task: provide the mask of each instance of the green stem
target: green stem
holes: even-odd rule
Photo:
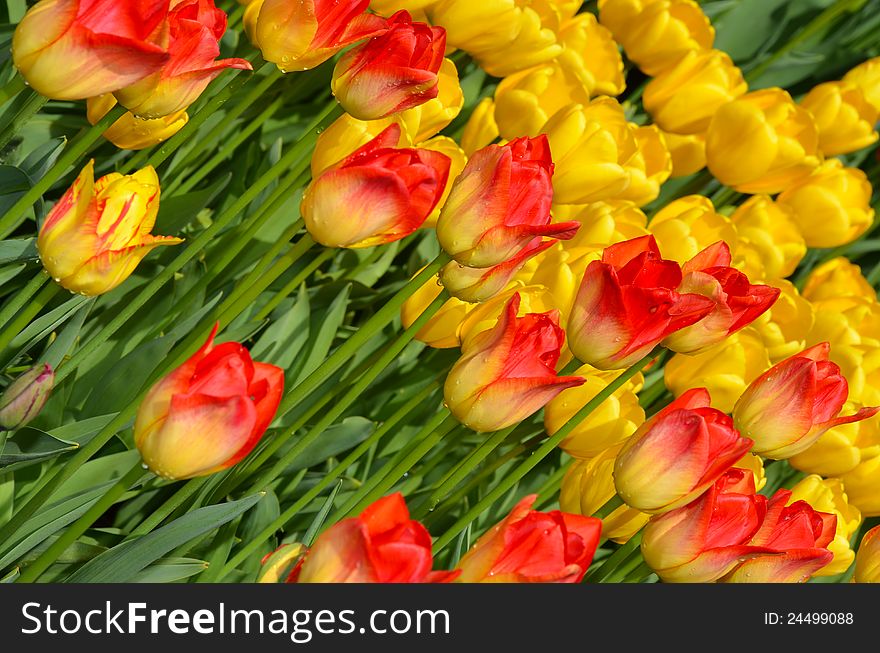
[[[269,316],[275,308],[297,288],[302,283],[304,279],[310,277],[315,270],[333,257],[336,253],[334,249],[325,248],[299,274],[292,279],[254,316],[253,321],[258,322]]]
[[[6,325],[10,319],[14,316],[49,279],[49,275],[44,270],[40,270],[31,280],[16,293],[15,297],[7,301],[0,312],[0,328]]]
[[[564,439],[603,402],[652,361],[659,351],[659,347],[623,372],[591,400],[551,437],[546,440],[534,453],[522,462],[519,466],[503,479],[436,541],[434,547],[435,552],[440,551],[454,540],[456,536],[484,511],[511,489],[537,465],[557,447],[560,442]]]
[[[6,238],[18,225],[20,220],[24,218],[27,211],[69,168],[77,163],[80,159],[113,123],[127,111],[122,106],[116,106],[110,111],[93,126],[83,132],[71,142],[58,159],[39,181],[16,202],[0,219],[0,238]]]
[[[654,573],[653,569],[645,562],[643,558],[635,557],[639,564],[622,578],[621,582],[626,583],[637,583],[642,582],[649,576]]]
[[[0,107],[27,87],[24,79],[21,75],[16,73],[0,90]]]
[[[605,519],[616,509],[624,505],[622,498],[617,494],[615,493],[612,497],[601,506],[593,515],[595,517],[601,519]]]
[[[62,535],[51,545],[32,563],[26,567],[16,582],[25,583],[36,581],[43,572],[99,518],[134,484],[143,476],[145,472],[139,461],[121,478],[103,494],[101,498],[87,511],[64,531]]]
[[[12,117],[0,132],[0,150],[6,147],[24,125],[48,102],[47,98],[31,90],[24,96],[19,96],[13,104],[7,110],[13,112]]]
[[[146,519],[134,529],[130,533],[126,540],[147,534],[153,530],[173,512],[200,489],[207,481],[210,477],[204,476],[190,480],[181,487]]]
[[[625,543],[619,547],[595,570],[587,574],[585,581],[592,583],[601,583],[611,576],[618,567],[627,560],[632,553],[640,546],[642,536],[640,532],[635,534]]]
[[[602,582],[609,583],[618,583],[622,582],[635,570],[645,563],[644,559],[641,554],[640,550],[636,549],[630,553],[630,555]]]
[[[30,322],[54,297],[61,289],[56,283],[51,283],[42,287],[39,293],[35,296],[0,334],[0,352],[4,351],[14,339]]]

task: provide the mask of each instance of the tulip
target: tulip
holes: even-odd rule
[[[48,214],[39,231],[37,247],[44,268],[63,288],[88,296],[106,293],[124,281],[148,253],[157,246],[172,245],[182,242],[179,238],[153,235],[149,233],[155,223],[159,202],[159,181],[153,168],[149,166],[129,175],[112,173],[94,181],[94,161],[89,161],[71,186]]]
[[[880,57],[875,57],[866,61],[847,72],[842,81],[846,83],[851,83],[859,87],[862,92],[865,99],[880,113]]]
[[[36,417],[40,412],[50,396],[54,383],[54,371],[50,365],[43,363],[33,367],[20,375],[0,394],[0,430],[14,430],[25,425]]]
[[[821,162],[822,155],[818,145],[818,131],[811,115],[806,109],[795,104],[787,92],[778,88],[770,88],[748,93],[720,107],[711,120],[706,134],[706,151],[708,168],[719,181],[744,193],[778,193],[807,177]]]
[[[445,188],[451,160],[443,154],[425,149],[395,148],[400,138],[400,126],[392,124],[372,140],[318,176],[310,185],[303,196],[301,212],[310,235],[318,242],[329,247],[361,248],[399,240],[419,228],[437,204]]]
[[[863,536],[856,555],[856,562],[853,580],[858,583],[880,583],[880,526],[875,526],[866,532]]]
[[[469,156],[493,142],[499,135],[499,129],[494,116],[495,108],[493,99],[487,97],[480,101],[473,110],[465,126],[460,140],[461,148]]]
[[[755,441],[754,451],[766,457],[777,459],[787,458],[803,451],[816,442],[823,432],[836,425],[863,420],[876,414],[880,408],[863,408],[853,415],[837,417],[846,400],[849,387],[838,365],[828,360],[830,347],[827,342],[810,348],[777,364],[752,382],[737,402],[733,414],[737,428]]]
[[[684,277],[678,288],[680,292],[699,294],[715,301],[715,308],[703,319],[666,337],[662,344],[675,352],[692,354],[723,341],[733,333],[753,322],[775,303],[781,291],[771,286],[750,284],[748,277],[729,265],[731,260],[730,250],[726,243],[721,241],[703,251],[683,266]]]
[[[619,96],[625,89],[624,69],[618,46],[609,30],[598,22],[593,13],[583,12],[564,22],[558,30],[557,37],[563,49],[557,60],[570,67],[577,67],[586,89],[593,96],[598,95]]]
[[[681,282],[682,274],[678,264],[662,259],[653,236],[645,236],[605,248],[601,260],[592,261],[586,269],[568,322],[569,347],[578,359],[600,369],[622,369],[630,366],[645,356],[666,336],[705,317],[714,307],[714,301],[699,295],[679,293],[675,290]]]
[[[370,0],[369,6],[371,10],[383,16],[390,16],[400,10],[406,10],[413,14],[423,13],[427,7],[436,2],[436,0]]]
[[[591,562],[601,534],[601,521],[595,518],[561,512],[557,510],[545,513],[530,509],[538,495],[529,495],[520,501],[505,519],[484,534],[459,562],[458,568],[461,572],[457,582],[533,582],[576,583],[581,581]]]
[[[671,67],[683,56],[691,51],[703,51],[711,48],[714,40],[714,30],[698,4],[692,0],[599,0],[599,15],[601,23],[610,29],[618,43],[623,47],[629,59],[637,64],[647,75],[656,76]]]
[[[780,293],[775,303],[753,323],[754,329],[764,342],[770,361],[774,364],[803,350],[806,346],[808,337],[815,320],[815,311],[813,305],[801,296],[795,286],[785,279],[775,279],[772,284]]]
[[[712,244],[723,241],[735,250],[738,238],[736,229],[728,218],[717,212],[710,198],[698,195],[688,195],[674,200],[655,213],[650,222],[649,230],[656,239],[661,251],[668,258],[681,264],[693,258]]]
[[[78,100],[111,92],[136,82],[158,71],[170,59],[167,50],[153,41],[153,35],[165,18],[168,11],[168,0],[145,0],[138,2],[119,2],[115,0],[42,0],[29,9],[17,26],[13,35],[12,52],[14,65],[33,89],[44,96],[59,100]]]
[[[562,511],[588,516],[593,515],[615,495],[613,476],[614,461],[620,446],[601,451],[596,457],[586,460],[577,459],[573,460],[561,482],[559,504]],[[650,516],[623,504],[616,508],[602,519],[602,536],[620,543],[626,542],[648,522]]]
[[[139,406],[134,425],[134,440],[145,464],[157,475],[174,480],[208,475],[234,465],[250,453],[274,419],[283,391],[283,370],[273,365],[253,361],[243,345],[233,342],[214,345],[216,326],[204,345],[183,364],[151,387]]]
[[[878,140],[878,134],[875,130],[879,110],[867,101],[861,88],[852,82],[825,82],[814,87],[799,104],[805,108],[812,114],[817,126],[819,138],[819,148],[828,156],[853,152],[868,146]]]
[[[516,317],[521,297],[516,293],[507,303],[504,312],[494,327],[483,331],[462,343],[462,355],[449,372],[444,387],[444,401],[454,416],[465,425],[478,432],[496,431],[517,423],[533,414],[563,390],[583,384],[584,379],[577,376],[558,377],[555,370],[564,338],[564,331],[557,325],[558,311]]]
[[[272,583],[287,582],[290,578],[292,573],[296,570],[299,562],[308,549],[300,543],[283,544],[275,550],[264,556],[261,562],[261,568],[257,583]]]
[[[409,12],[399,11],[387,21],[387,31],[348,51],[340,58],[334,69],[331,86],[334,95],[345,110],[356,118],[364,120],[380,119],[423,103],[438,96],[438,76],[446,44],[445,30],[441,27],[430,27],[424,23],[412,22]]]
[[[617,390],[582,421],[559,444],[560,448],[571,456],[586,459],[592,458],[622,443],[633,434],[645,419],[644,409],[639,404],[637,393],[642,387],[644,381],[640,373]],[[551,436],[559,430],[581,409],[623,372],[618,370],[608,371],[597,370],[588,365],[583,365],[574,372],[585,379],[584,385],[563,391],[545,406],[544,421],[546,432]]]
[[[874,211],[871,205],[873,189],[864,172],[857,168],[844,167],[838,159],[830,159],[805,178],[793,184],[777,197],[777,203],[787,206],[791,209],[808,247],[834,248],[852,242],[866,231],[873,222]]]
[[[756,195],[749,198],[735,210],[730,219],[738,234],[737,249],[737,258],[742,259],[742,264],[736,265],[752,276],[768,279],[784,278],[792,274],[805,255],[807,247],[792,210],[786,205],[774,202],[768,195]]]
[[[550,209],[553,193],[551,182],[553,167],[547,139],[542,136],[535,139],[526,137],[515,140],[503,146],[491,145],[473,154],[462,172],[455,181],[437,222],[437,236],[443,249],[462,265],[473,267],[491,267],[506,261],[539,236],[548,236],[565,239],[574,235],[578,224],[571,222],[550,224]]]
[[[862,463],[880,456],[880,421],[876,417],[858,422],[838,425],[829,429],[811,446],[803,452],[788,459],[788,463],[794,468],[806,473],[815,474],[828,478],[835,477],[842,477],[855,469]],[[855,402],[845,406],[847,411],[857,410],[861,406]]]
[[[855,468],[841,476],[841,480],[844,484],[850,503],[858,508],[865,517],[875,517],[880,516],[880,456],[876,456],[866,460],[861,461]]]
[[[261,52],[264,59],[277,65],[282,72],[287,72],[308,70],[326,61],[342,49],[358,41],[379,35],[386,29],[385,20],[373,14],[365,13],[370,0],[300,0],[293,2],[286,0],[253,0],[246,8],[243,19],[250,40]]]
[[[580,255],[589,252],[600,251],[609,245],[647,235],[647,218],[643,211],[629,202],[619,201],[608,202],[594,202],[583,206],[575,207],[565,216],[577,221],[581,224],[575,236],[564,244],[565,249]],[[561,212],[561,207],[555,211],[558,218]]]
[[[720,106],[747,92],[748,88],[740,70],[733,63],[727,54],[718,50],[690,51],[676,64],[647,83],[643,96],[644,109],[652,116],[655,123],[665,131],[687,135],[705,132],[714,114]]]
[[[860,266],[851,262],[847,258],[840,256],[832,259],[813,268],[806,280],[802,293],[805,298],[813,302],[844,297],[861,297],[875,302],[877,298],[876,291],[863,275]]]
[[[672,162],[671,178],[691,175],[703,169],[706,165],[705,144],[705,134],[682,135],[664,132],[664,137]]]
[[[345,519],[333,525],[319,536],[289,578],[287,582],[306,583],[408,583],[447,582],[456,576],[455,572],[432,571],[431,537],[423,525],[409,518],[409,512],[401,493],[396,493],[375,501],[357,517]]]
[[[712,485],[737,461],[742,458],[752,445],[752,440],[740,435],[729,416],[709,406],[711,397],[705,387],[686,392],[648,420],[626,442],[615,460],[614,481],[619,495],[629,506],[648,513],[666,512],[690,503]]]
[[[311,160],[312,177],[316,178],[323,172],[341,161],[360,148],[366,145],[388,129],[392,125],[397,125],[399,135],[396,142],[388,141],[392,147],[407,148],[415,145],[405,123],[397,116],[375,121],[364,121],[356,119],[347,114],[343,114],[318,135]]]
[[[415,339],[433,348],[443,349],[457,348],[461,345],[460,334],[460,327],[462,322],[475,305],[463,301],[451,296],[415,335]],[[442,286],[437,283],[437,277],[432,277],[412,295],[406,300],[401,308],[401,321],[404,328],[408,329],[424,311],[443,291]]]
[[[659,196],[660,188],[670,177],[672,170],[672,160],[662,132],[654,125],[638,126],[630,124],[636,144],[637,150],[634,156],[626,163],[625,168],[629,176],[629,185],[615,197],[619,200],[630,201],[639,206],[643,206],[655,200]]]
[[[450,170],[442,193],[434,209],[428,216],[422,226],[424,228],[435,228],[443,208],[451,192],[455,180],[460,175],[467,163],[467,157],[455,140],[445,136],[436,136],[419,144],[420,149],[432,151],[446,156],[450,161]]]
[[[137,118],[130,112],[126,113],[103,132],[102,136],[120,149],[139,150],[148,148],[167,140],[185,126],[189,118],[186,111],[180,111],[160,118],[154,119]],[[92,98],[87,100],[87,119],[93,126],[117,104],[116,100],[111,93]]]
[[[136,116],[153,119],[171,115],[184,110],[198,98],[210,82],[226,69],[253,70],[248,60],[237,58],[219,60],[219,41],[226,30],[227,18],[225,13],[214,6],[214,0],[177,0],[168,15],[167,36],[161,40],[170,55],[168,60],[159,71],[113,92],[116,99]]]
[[[421,144],[437,134],[451,123],[459,115],[464,103],[464,96],[460,84],[457,69],[454,63],[448,58],[442,60],[438,74],[437,96],[405,111],[397,115],[403,122],[410,133],[414,142]]]

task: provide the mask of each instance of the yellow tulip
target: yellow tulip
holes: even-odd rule
[[[861,89],[866,100],[878,111],[880,111],[880,57],[876,57],[862,63],[851,70],[843,77],[843,81],[852,83],[856,85]]]
[[[580,206],[568,206],[555,211],[556,219],[575,220],[580,222],[581,226],[573,238],[567,241],[561,241],[561,246],[578,257],[593,252],[599,252],[607,246],[648,234],[647,219],[643,211],[629,202],[617,201],[597,202]]]
[[[664,138],[672,160],[672,170],[671,177],[679,177],[693,174],[704,168],[706,164],[705,143],[705,134],[682,135],[664,132]]]
[[[719,181],[743,193],[778,193],[806,177],[818,166],[822,159],[818,144],[818,131],[811,115],[806,109],[795,104],[787,92],[778,88],[770,88],[749,93],[720,107],[711,120],[706,137],[706,152],[708,168]]]
[[[813,305],[800,295],[796,287],[789,281],[782,279],[770,281],[770,285],[780,289],[781,293],[770,309],[758,317],[752,325],[764,342],[770,361],[774,364],[802,351],[806,348],[806,340],[809,335],[815,321]]]
[[[436,136],[419,144],[421,148],[442,153],[448,157],[451,163],[445,189],[434,209],[422,225],[426,228],[435,226],[442,208],[451,191],[454,180],[463,170],[467,162],[466,155],[454,140],[445,136]]]
[[[425,13],[426,8],[435,3],[437,0],[370,0],[369,6],[371,10],[384,17],[389,17],[394,13],[400,10],[406,10],[412,15],[414,19],[423,22],[426,20]]]
[[[861,268],[844,257],[836,257],[814,268],[807,279],[802,293],[805,298],[814,302],[848,296],[861,297],[872,301],[877,299],[876,291],[862,274]]]
[[[513,280],[526,286],[535,286],[547,288],[553,295],[564,315],[567,319],[570,305],[574,298],[581,278],[587,263],[578,258],[577,253],[569,249],[566,241],[557,241],[545,251],[529,259],[525,264],[516,274]]]
[[[461,148],[468,156],[488,145],[499,137],[499,129],[494,116],[495,106],[493,99],[488,97],[481,100],[475,107],[464,128],[460,142]]]
[[[372,140],[393,123],[401,124],[398,116],[371,121],[364,121],[354,118],[348,114],[343,114],[328,127],[319,134],[311,157],[311,169],[313,178],[317,177],[323,171],[345,158],[353,152]],[[400,132],[400,136],[396,147],[409,147],[414,144],[406,128],[402,128]]]
[[[878,109],[867,101],[860,87],[850,82],[837,81],[824,83],[813,88],[801,102],[801,106],[810,111],[816,123],[819,136],[819,146],[826,156],[849,153],[867,147],[878,140],[878,134],[874,129],[878,119]]]
[[[438,73],[438,95],[433,99],[404,111],[399,116],[402,123],[408,131],[414,143],[419,144],[434,136],[451,123],[459,114],[463,106],[464,98],[455,64],[449,59],[444,59]]]
[[[737,256],[734,264],[752,279],[773,279],[786,277],[793,273],[807,252],[806,244],[796,223],[794,214],[788,206],[777,204],[768,195],[755,195],[739,206],[730,218],[738,233]]]
[[[661,185],[670,177],[672,170],[672,160],[662,132],[654,125],[641,126],[629,125],[635,139],[637,148],[637,153],[626,162],[625,168],[629,176],[629,183],[626,189],[617,195],[617,199],[631,201],[640,207],[656,199],[659,195]]]
[[[735,463],[733,467],[747,470],[752,472],[755,482],[756,491],[760,491],[766,484],[766,475],[764,467],[763,460],[759,455],[751,453],[747,453],[744,457]]]
[[[546,313],[563,305],[557,301],[553,293],[549,288],[538,285],[526,285],[519,281],[515,281],[505,291],[489,300],[480,304],[469,305],[473,307],[459,324],[459,334],[462,345],[466,344],[470,339],[481,332],[492,328],[499,320],[506,305],[515,292],[520,294],[520,303],[517,315],[521,316],[531,313]],[[567,361],[565,354],[560,359],[558,367],[564,366]],[[566,322],[561,317],[560,324]]]
[[[857,551],[853,582],[862,583],[880,583],[880,526],[875,526],[868,531],[862,538]]]
[[[674,260],[681,264],[689,260],[708,246],[719,241],[725,241],[734,253],[736,249],[737,239],[736,229],[728,218],[716,212],[710,199],[699,195],[690,195],[672,201],[654,215],[648,226],[648,231],[654,235],[664,258]]]
[[[841,477],[850,503],[858,508],[865,517],[873,517],[880,516],[880,455],[861,463],[852,470]]]
[[[563,24],[558,32],[558,40],[564,48],[558,60],[581,71],[580,75],[587,90],[590,95],[603,95],[616,96],[621,94],[625,88],[622,57],[610,31],[605,27],[600,25],[593,14],[588,12],[579,14]]]
[[[156,119],[148,119],[136,118],[131,112],[127,112],[102,133],[103,137],[120,149],[139,150],[154,146],[170,138],[183,128],[188,121],[188,113],[184,110]],[[116,100],[111,93],[87,99],[87,119],[93,126],[117,104]]]
[[[461,324],[467,314],[473,309],[474,305],[462,301],[454,297],[447,300],[440,309],[422,328],[415,336],[415,339],[433,348],[443,349],[460,347],[459,333]],[[439,296],[443,289],[436,274],[406,300],[401,308],[401,321],[404,328],[409,328],[431,303]]]
[[[873,190],[864,172],[860,169],[846,167],[837,159],[829,159],[810,175],[793,184],[777,198],[777,202],[790,207],[808,246],[826,248],[839,246],[853,241],[866,231],[873,222],[874,212],[870,205]]]
[[[841,476],[853,470],[862,462],[867,461],[880,455],[880,417],[875,416],[866,420],[835,426],[822,434],[818,441],[805,451],[788,459],[789,463],[798,470],[827,477],[836,477]],[[843,412],[850,414],[858,412],[864,406],[851,402],[844,406]]]
[[[651,115],[655,123],[666,131],[685,135],[702,133],[707,129],[712,117],[720,106],[747,92],[748,88],[740,70],[726,53],[717,50],[689,51],[675,66],[665,70],[646,85],[642,99],[645,110]]]

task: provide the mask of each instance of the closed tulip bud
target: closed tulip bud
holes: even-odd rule
[[[853,578],[854,582],[861,583],[880,583],[880,526],[876,526],[868,531],[863,536],[856,555],[856,564]]]
[[[483,303],[468,305],[472,307],[459,326],[459,335],[462,347],[485,331],[493,329],[507,312],[508,304],[515,295],[519,295],[520,303],[517,314],[520,318],[530,314],[547,313],[559,314],[560,318],[556,321],[561,323],[562,311],[556,308],[560,302],[555,293],[545,286],[537,284],[525,284],[519,280],[514,280],[506,290]],[[570,352],[563,345],[560,355],[561,367],[569,361],[562,356],[569,356]]]
[[[728,336],[751,323],[771,308],[781,293],[780,289],[769,286],[750,283],[748,277],[729,265],[731,261],[730,250],[726,243],[721,241],[700,252],[683,266],[684,277],[678,288],[680,292],[699,294],[715,301],[715,308],[703,319],[666,337],[662,344],[674,352],[692,354],[725,340]]]
[[[613,244],[647,235],[647,218],[643,211],[629,202],[619,201],[595,202],[582,206],[566,207],[574,209],[564,215],[582,224],[573,238],[565,243],[565,249],[573,252],[579,256],[589,252],[600,251]],[[558,218],[563,212],[560,207],[554,212]]]
[[[807,177],[823,160],[818,143],[818,131],[811,114],[804,108],[795,104],[787,92],[778,88],[770,88],[749,93],[720,107],[711,120],[706,137],[707,167],[719,181],[744,193],[778,193]]]
[[[843,573],[849,568],[855,558],[855,554],[850,545],[850,540],[859,528],[862,522],[861,514],[858,509],[850,505],[842,482],[836,478],[824,479],[817,475],[810,475],[801,480],[791,488],[791,495],[787,502],[789,506],[797,501],[804,501],[816,510],[836,515],[836,528],[832,540],[826,546],[834,557],[830,563],[813,573],[814,576],[831,576]]]
[[[784,278],[792,274],[805,255],[807,247],[792,210],[787,205],[776,203],[768,195],[755,195],[746,200],[730,217],[738,236],[737,249],[738,267],[751,276],[768,279]]]
[[[640,207],[655,200],[659,195],[661,185],[667,181],[672,171],[672,160],[663,135],[655,125],[637,126],[630,124],[630,129],[633,133],[637,149],[635,153],[626,163],[624,167],[629,177],[629,183],[625,189],[616,195],[617,200],[630,201]]]
[[[394,124],[401,128],[395,132],[399,134],[396,142],[389,142],[391,146],[401,148],[413,147],[414,143],[405,124],[398,116],[374,121],[363,121],[352,117],[348,114],[344,114],[318,135],[311,160],[312,177],[316,178],[323,172],[373,140]]]
[[[368,143],[319,175],[306,190],[301,205],[301,212],[309,233],[317,242],[329,247],[360,248],[396,241],[412,233],[419,228],[434,209],[444,191],[450,167],[449,157],[431,150],[394,147],[400,138],[400,127],[394,123]]]
[[[379,119],[421,104],[438,96],[438,75],[445,51],[446,35],[443,27],[432,27],[424,23],[413,22],[408,12],[402,11],[395,14],[387,22],[387,31],[346,52],[339,60],[334,68],[331,86],[334,95],[345,110],[356,118],[364,120]]]
[[[749,450],[753,441],[740,435],[729,416],[709,406],[711,397],[706,389],[701,388],[686,392],[644,423],[624,444],[616,459],[614,470],[614,479],[618,494],[631,507],[650,513],[666,512],[690,503],[712,485]]]
[[[170,479],[183,479],[208,475],[232,466],[249,454],[274,419],[283,391],[283,370],[273,365],[253,361],[243,345],[233,342],[214,345],[216,326],[204,345],[183,364],[151,387],[138,408],[134,428],[135,443],[146,465],[157,475]]]
[[[845,486],[849,502],[860,510],[864,517],[880,517],[880,454],[867,460],[861,461],[855,468],[840,477]]]
[[[691,0],[599,0],[600,22],[609,28],[626,53],[628,58],[639,66],[647,75],[656,76],[674,65],[682,56],[692,51],[702,51],[710,49],[714,41],[714,30],[698,4]]]
[[[33,367],[16,378],[0,395],[0,430],[13,430],[25,425],[36,417],[42,409],[50,395],[54,384],[54,371],[50,365],[44,363]]]
[[[752,382],[737,402],[733,414],[736,425],[744,434],[755,440],[754,452],[775,459],[787,458],[803,451],[817,441],[824,431],[836,425],[863,420],[876,414],[880,408],[864,408],[853,415],[837,417],[847,399],[848,385],[838,365],[828,360],[830,346],[823,342],[779,363]]]
[[[16,27],[12,42],[13,63],[33,90],[47,97],[60,100],[78,100],[111,92],[140,80],[158,71],[169,60],[169,54],[160,44],[153,42],[154,33],[166,17],[169,0],[147,0],[140,2],[118,2],[110,0],[42,0],[29,9]]]
[[[771,362],[776,363],[801,351],[806,347],[806,342],[815,320],[815,313],[813,305],[801,296],[795,286],[785,279],[776,279],[771,284],[780,291],[778,299],[769,310],[762,315],[753,323],[754,329],[764,341]]]
[[[541,242],[541,238],[536,238],[518,253],[506,261],[490,268],[470,268],[453,261],[444,266],[439,273],[439,281],[452,296],[467,302],[476,303],[486,301],[501,292],[508,284],[513,276],[526,262],[530,258],[544,251],[553,245],[553,241]]]
[[[275,550],[264,556],[261,562],[261,568],[257,583],[273,583],[286,582],[297,568],[299,562],[307,550],[302,543],[291,543],[283,544]]]
[[[516,317],[521,297],[517,293],[509,300],[501,317],[493,328],[481,332],[463,341],[461,358],[454,364],[447,377],[444,387],[444,400],[452,414],[465,425],[478,432],[496,431],[517,423],[533,414],[563,390],[583,383],[584,379],[577,376],[558,377],[555,370],[564,340],[564,332],[558,325],[558,311]]]
[[[586,516],[592,516],[616,494],[613,479],[614,461],[620,446],[605,450],[589,460],[576,459],[572,461],[561,483],[559,499],[560,507],[563,511]],[[647,523],[650,516],[623,504],[602,519],[602,536],[620,543],[627,541]]]
[[[423,224],[423,228],[435,228],[442,210],[451,192],[454,182],[463,170],[467,162],[467,157],[457,143],[451,138],[444,136],[436,136],[419,144],[419,148],[437,152],[449,158],[450,162],[450,169],[444,189],[437,204]]]
[[[809,176],[790,186],[777,197],[777,202],[791,209],[808,246],[826,248],[835,247],[852,242],[866,231],[873,222],[874,211],[871,205],[873,189],[864,172],[857,168],[844,167],[838,159],[830,159]]]
[[[867,101],[860,87],[853,83],[840,81],[820,84],[813,88],[799,104],[805,108],[813,115],[819,134],[819,145],[824,154],[829,156],[853,152],[868,146],[878,140],[878,133],[874,130],[878,119],[878,109]]]
[[[409,512],[401,493],[396,493],[373,502],[357,517],[342,520],[321,533],[292,574],[288,582],[305,583],[420,583],[447,582],[456,577],[456,572],[432,571],[431,537],[423,525],[409,518]]]
[[[435,135],[449,125],[459,115],[464,103],[464,96],[460,85],[456,65],[449,59],[443,59],[438,73],[437,96],[398,114],[402,122],[406,127],[415,143],[421,144]]]
[[[71,186],[48,214],[39,231],[37,247],[43,267],[62,286],[70,291],[89,296],[105,293],[122,283],[149,252],[157,246],[172,245],[182,242],[180,238],[150,235],[150,231],[155,223],[159,202],[159,182],[154,169],[148,166],[130,175],[112,173],[94,181],[94,161],[89,161]]]
[[[709,198],[697,195],[688,195],[674,200],[658,211],[651,220],[649,230],[654,236],[663,254],[671,260],[683,264],[711,245],[720,241],[727,243],[732,249],[736,249],[738,238],[736,229],[727,217],[717,212]]]
[[[498,126],[494,116],[495,106],[493,99],[488,97],[481,100],[475,107],[464,128],[460,141],[462,150],[469,156],[488,145],[498,138],[499,134]]]
[[[815,267],[808,276],[802,292],[803,297],[813,302],[844,297],[860,297],[874,301],[878,298],[876,291],[863,275],[860,266],[841,256],[832,259]]]
[[[253,0],[246,8],[243,19],[248,36],[254,46],[260,49],[264,59],[275,64],[283,72],[301,71],[311,69],[326,61],[342,49],[358,41],[381,34],[386,28],[384,19],[373,14],[365,13],[370,0],[305,0],[294,2],[287,0]]]
[[[727,54],[718,50],[690,51],[674,66],[665,70],[646,85],[643,97],[644,107],[656,124],[666,131],[681,134],[700,134],[707,129],[713,115],[720,106],[747,92],[748,88],[739,68],[735,66]]]
[[[672,171],[670,176],[673,178],[691,175],[703,169],[706,165],[705,142],[705,134],[682,135],[664,132],[664,137],[672,162]]]
[[[667,387],[676,397],[694,387],[706,387],[712,396],[714,405],[725,412],[729,412],[750,382],[756,378],[771,365],[765,344],[753,327],[746,327],[715,346],[693,355],[676,354],[664,365],[664,380]]]
[[[530,509],[538,495],[529,495],[520,501],[505,519],[486,532],[461,559],[457,568],[462,571],[457,582],[535,582],[576,583],[581,581],[592,561],[601,533],[602,523],[599,519],[557,511],[541,512]]]
[[[461,324],[474,305],[451,296],[415,335],[415,339],[433,348],[443,349],[459,347],[461,343],[459,335]],[[436,276],[430,279],[406,300],[401,308],[401,321],[405,329],[409,328],[424,311],[443,291]]]
[[[214,0],[180,0],[175,2],[168,16],[168,27],[161,40],[169,55],[169,59],[160,70],[134,83],[114,91],[114,95],[119,102],[137,116],[147,118],[159,118],[180,112],[197,100],[210,82],[226,69],[252,70],[251,64],[246,60],[238,58],[219,59],[219,42],[226,30],[227,22],[226,14],[214,5]]]
[[[815,443],[803,452],[788,459],[788,463],[794,468],[806,473],[815,474],[828,478],[840,477],[852,471],[862,463],[880,455],[880,419],[876,417],[864,421],[835,426],[826,431]],[[857,411],[861,406],[849,402],[844,406],[847,412]]]
[[[678,263],[662,259],[653,237],[645,236],[613,245],[605,249],[601,260],[594,260],[588,266],[584,275],[568,321],[569,347],[578,359],[600,369],[622,369],[630,366],[645,356],[666,336],[705,317],[714,307],[714,301],[700,295],[682,294],[676,290],[683,277]]]
[[[640,406],[637,395],[643,384],[643,377],[639,373],[617,390],[574,428],[559,445],[566,453],[577,458],[589,459],[624,442],[645,420],[644,409]],[[601,371],[584,364],[574,372],[585,379],[585,383],[578,387],[565,390],[547,404],[544,414],[545,429],[550,436],[560,429],[581,409],[620,375],[622,371]]]
[[[462,172],[455,181],[437,222],[437,236],[443,249],[462,265],[473,267],[490,267],[506,261],[539,236],[550,236],[563,239],[572,237],[578,225],[572,222],[550,224],[550,209],[553,193],[551,182],[553,166],[547,139],[542,136],[534,139],[526,137],[515,140],[503,146],[491,145],[473,154]]]
[[[625,90],[624,70],[623,63],[618,46],[609,30],[598,22],[592,13],[586,12],[578,14],[562,24],[558,32],[558,40],[564,48],[558,60],[579,71],[586,89],[591,96],[599,95],[618,96]]]
[[[843,81],[854,84],[860,88],[866,100],[878,111],[880,111],[880,57],[875,57],[864,62],[851,70],[843,77]]]
[[[182,129],[188,121],[188,113],[184,110],[156,119],[149,119],[137,118],[130,112],[126,113],[103,132],[102,136],[120,149],[137,150],[149,148],[166,140]],[[111,93],[93,98],[89,98],[87,102],[87,119],[93,126],[118,103]]]

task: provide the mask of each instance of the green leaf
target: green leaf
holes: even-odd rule
[[[68,324],[63,328],[59,334],[49,345],[40,358],[41,361],[49,364],[56,369],[64,359],[70,352],[79,336],[89,312],[85,310],[78,310]]]
[[[24,239],[13,239],[0,241],[0,264],[16,262],[24,262],[34,260],[38,257],[35,238],[26,238]]]
[[[9,346],[11,348],[20,348],[29,346],[46,336],[69,319],[84,306],[93,302],[95,298],[76,296],[37,319],[33,321],[12,340]]]
[[[323,311],[313,311],[310,318],[309,341],[306,354],[302,359],[302,364],[292,386],[300,382],[320,365],[326,358],[336,337],[338,331],[343,322],[347,308],[349,295],[351,291],[351,284],[346,284],[338,293],[327,308]]]
[[[296,301],[290,309],[285,311],[278,316],[262,334],[251,350],[254,359],[269,362],[286,370],[293,364],[308,339],[309,333],[309,321],[310,310],[308,293],[304,283],[300,288]]]
[[[79,446],[76,442],[60,439],[48,433],[27,425],[8,438],[0,458],[0,468],[8,471],[29,463],[54,457],[78,448]]]
[[[135,540],[128,541],[114,547],[85,564],[66,580],[72,583],[117,583],[132,582],[137,574],[176,548],[221,526],[251,508],[262,498],[263,494],[259,493],[237,501],[200,508],[185,515],[149,534]]]
[[[231,173],[219,177],[207,188],[191,192],[184,195],[161,198],[160,207],[154,232],[169,235],[177,234],[193,220],[197,214],[215,199],[227,186],[232,176]]]
[[[14,166],[6,165],[0,165],[0,215],[4,214],[29,190],[32,185],[31,178],[22,170]]]
[[[285,474],[316,465],[338,454],[353,448],[368,438],[375,428],[375,424],[367,418],[354,416],[345,418],[341,423],[334,425],[329,428],[300,454],[292,464],[285,469]]]
[[[203,572],[208,566],[207,562],[192,558],[163,558],[134,575],[129,582],[136,583],[169,583],[184,579]]]
[[[42,178],[55,162],[60,155],[67,143],[67,139],[63,137],[52,139],[41,145],[31,152],[28,155],[18,166],[26,173],[31,180],[38,180]]]
[[[4,472],[0,474],[0,523],[6,523],[12,517],[14,505],[14,494],[15,486],[13,473],[9,472]],[[0,451],[2,451],[2,446],[0,446]]]
[[[8,282],[14,278],[27,267],[27,263],[21,263],[0,267],[0,289]]]

